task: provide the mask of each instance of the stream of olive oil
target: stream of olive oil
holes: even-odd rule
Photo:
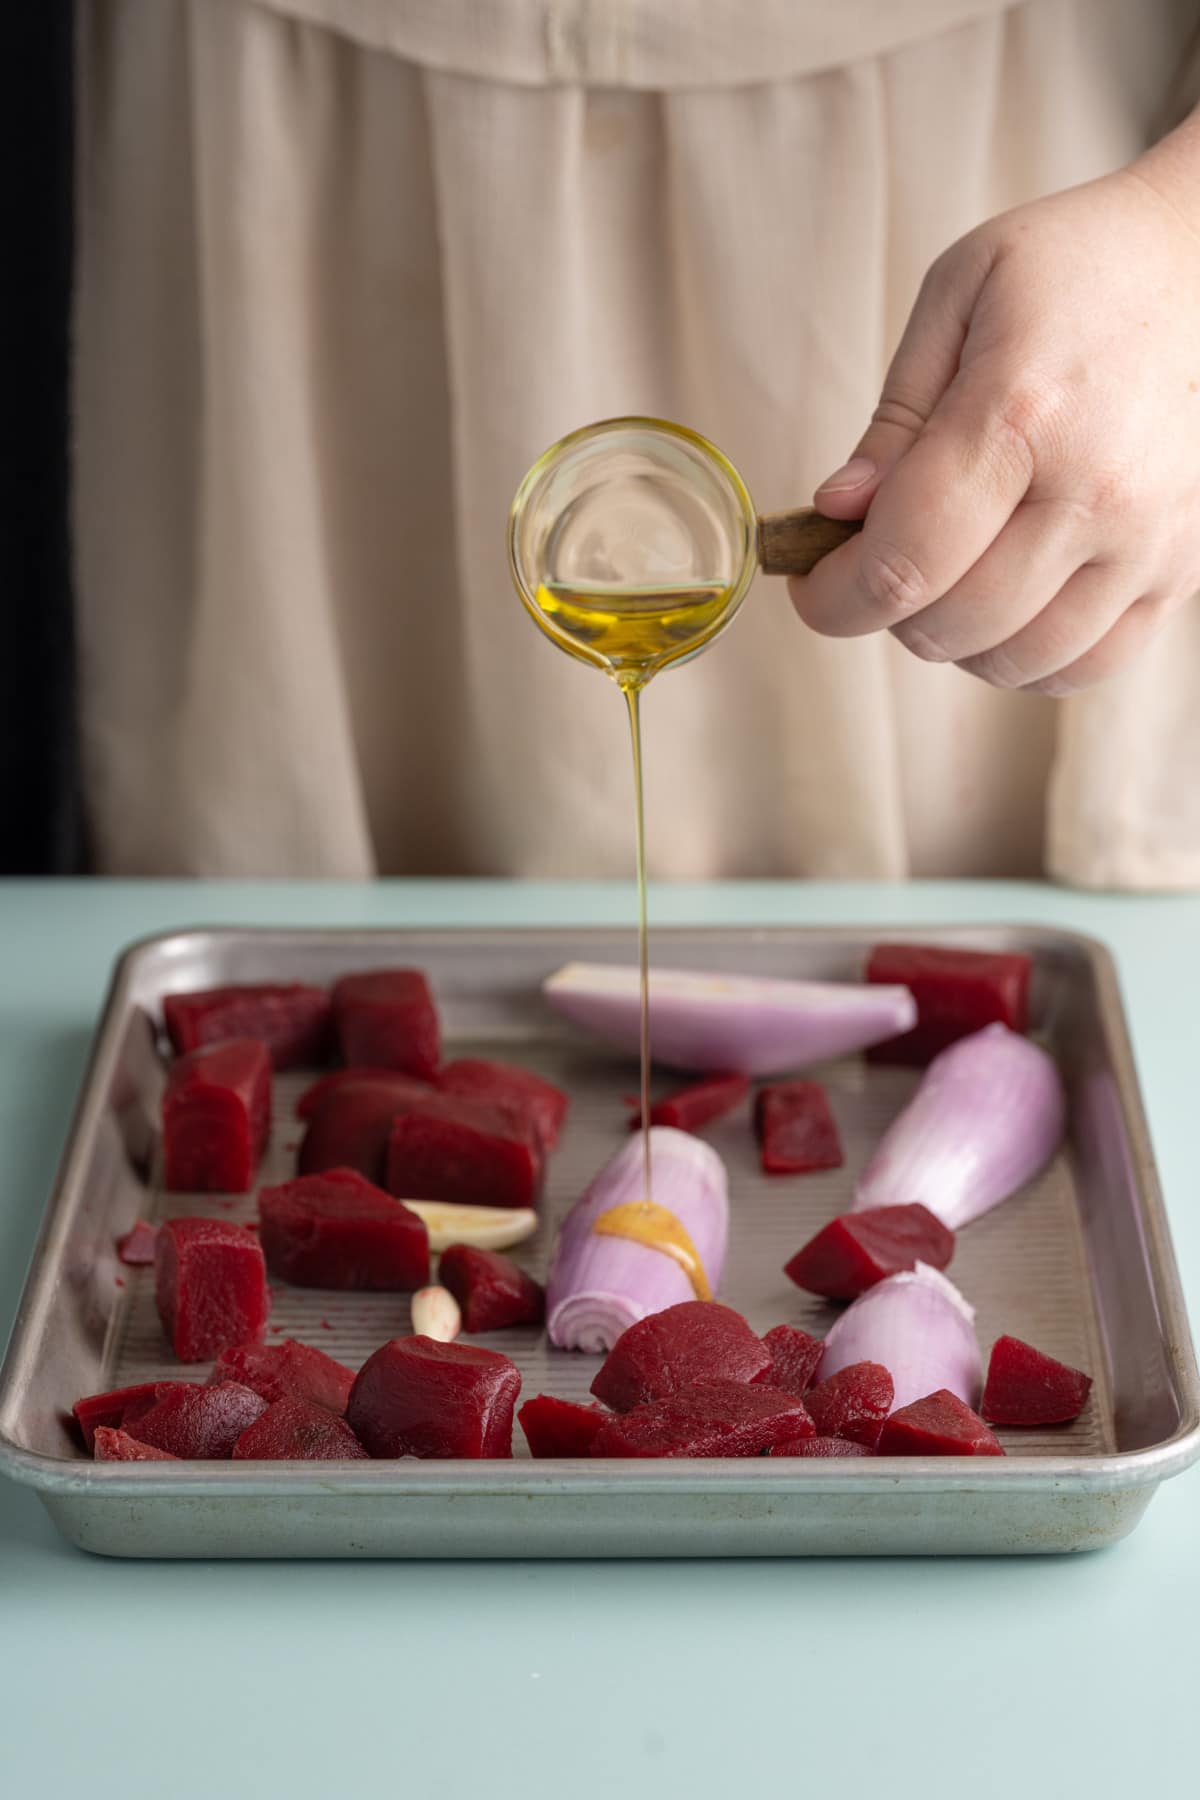
[[[536,597],[542,628],[567,653],[601,668],[614,679],[626,698],[630,728],[634,781],[640,989],[640,1096],[645,1202],[651,1202],[649,972],[643,771],[640,707],[641,691],[658,671],[702,648],[724,624],[732,589],[725,582],[669,587],[636,586],[595,582],[585,586],[552,581],[539,584]]]

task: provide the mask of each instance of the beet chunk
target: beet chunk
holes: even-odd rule
[[[982,1420],[957,1396],[948,1390],[941,1389],[897,1411],[886,1422],[877,1444],[877,1453],[882,1456],[962,1455],[1004,1455],[1003,1446]]]
[[[793,1456],[811,1458],[870,1457],[876,1453],[869,1445],[850,1439],[833,1436],[822,1436],[814,1435],[775,1445],[770,1454],[776,1457]]]
[[[1020,1427],[1071,1422],[1081,1414],[1093,1383],[1087,1374],[1064,1364],[1020,1340],[1006,1335],[997,1339],[992,1349],[980,1411],[984,1418],[995,1423]]]
[[[312,1174],[334,1169],[354,1169],[378,1186],[385,1179],[388,1141],[393,1119],[407,1106],[435,1093],[431,1086],[412,1077],[385,1070],[343,1070],[319,1080],[302,1095],[297,1110],[309,1122],[298,1156],[299,1174]]]
[[[442,1254],[439,1265],[439,1280],[454,1295],[462,1311],[463,1329],[469,1333],[479,1333],[520,1324],[539,1324],[544,1320],[545,1298],[543,1288],[507,1256],[464,1244],[449,1245]]]
[[[235,1460],[312,1460],[367,1459],[367,1452],[341,1417],[313,1401],[291,1397],[275,1401],[238,1437],[231,1454]]]
[[[822,1341],[797,1327],[782,1323],[765,1333],[762,1341],[771,1358],[770,1366],[755,1378],[755,1384],[761,1384],[798,1396],[805,1395],[812,1385],[825,1348]]]
[[[120,1428],[124,1423],[127,1413],[141,1403],[152,1404],[159,1384],[142,1383],[81,1398],[74,1404],[73,1413],[88,1451],[93,1450],[95,1431],[100,1428]]]
[[[556,1145],[568,1108],[568,1096],[545,1079],[514,1065],[484,1059],[466,1058],[447,1063],[436,1080],[442,1092],[512,1108],[527,1119],[544,1150]]]
[[[256,1039],[233,1039],[193,1051],[172,1064],[162,1104],[165,1184],[169,1191],[241,1193],[250,1190],[270,1126],[271,1066],[266,1046]]]
[[[516,1415],[534,1457],[589,1457],[595,1437],[612,1415],[598,1405],[569,1402],[546,1395],[538,1395],[525,1402]]]
[[[428,1231],[423,1221],[352,1169],[335,1169],[320,1175],[309,1175],[259,1191],[260,1239],[270,1272],[298,1286],[381,1291],[411,1291],[426,1284],[429,1276]]]
[[[164,1022],[175,1052],[182,1054],[228,1038],[252,1038],[265,1042],[274,1068],[282,1070],[318,1064],[327,1058],[331,1037],[331,999],[327,989],[298,983],[286,984],[242,984],[163,997]]]
[[[157,1227],[139,1218],[130,1230],[117,1239],[117,1254],[120,1261],[127,1266],[150,1266],[154,1264]]]
[[[743,1074],[732,1073],[713,1075],[680,1088],[651,1106],[650,1125],[668,1126],[694,1133],[736,1107],[749,1091],[749,1078]],[[630,1129],[635,1130],[641,1127],[641,1114],[638,1110],[630,1120]]]
[[[771,1354],[740,1314],[719,1303],[694,1301],[681,1303],[647,1316],[626,1329],[616,1341],[591,1385],[591,1393],[618,1412],[626,1412],[644,1403],[666,1397],[709,1377],[750,1383],[770,1369]]]
[[[755,1456],[772,1449],[776,1444],[798,1438],[813,1427],[801,1399],[767,1388],[724,1379],[702,1380],[609,1420],[595,1436],[591,1453],[596,1458],[658,1457]]]
[[[520,1373],[509,1357],[484,1349],[413,1336],[388,1341],[367,1360],[356,1379],[347,1410],[347,1421],[372,1457],[471,1458],[511,1458],[513,1414],[521,1383]]]
[[[804,1398],[818,1435],[851,1439],[871,1447],[875,1445],[893,1403],[894,1386],[891,1374],[879,1364],[865,1361],[850,1365],[813,1387]]]
[[[766,1085],[758,1094],[755,1110],[755,1124],[761,1147],[761,1165],[765,1173],[776,1174],[814,1172],[842,1167],[844,1157],[835,1121],[823,1088],[815,1081],[793,1080]]]
[[[883,1279],[901,1271],[912,1269],[918,1261],[941,1270],[953,1259],[955,1235],[923,1205],[912,1203],[847,1213],[830,1221],[791,1258],[784,1271],[797,1286],[828,1298],[851,1300]]]
[[[393,1121],[389,1139],[386,1185],[399,1198],[428,1199],[505,1208],[533,1208],[538,1201],[543,1169],[541,1147],[526,1121],[508,1107],[496,1106],[450,1094],[437,1094],[399,1113]]]
[[[355,1372],[322,1352],[295,1340],[287,1339],[272,1345],[249,1343],[225,1349],[218,1358],[209,1379],[210,1385],[226,1381],[236,1381],[260,1394],[271,1405],[283,1400],[303,1400],[338,1414],[344,1413]]]
[[[867,982],[908,986],[918,1006],[918,1023],[912,1030],[868,1050],[870,1061],[923,1066],[952,1043],[997,1020],[1016,1032],[1025,1031],[1032,960],[1018,953],[997,954],[920,945],[880,944],[873,950],[866,968]]]
[[[414,969],[372,970],[345,976],[334,984],[332,999],[335,1028],[342,1057],[347,1064],[396,1069],[423,1079],[433,1079],[440,1063],[440,1029],[437,1011],[424,974]]]
[[[227,1382],[212,1386],[173,1383],[160,1385],[159,1397],[147,1411],[139,1411],[134,1421],[137,1440],[185,1459],[230,1459],[236,1441],[267,1409],[267,1401],[240,1383]]]
[[[180,1460],[172,1452],[157,1448],[138,1441],[119,1428],[100,1426],[95,1431],[94,1454],[96,1461],[122,1461],[127,1462],[169,1460]]]
[[[201,1218],[184,1218],[165,1221],[158,1232],[155,1263],[156,1297],[160,1319],[177,1358],[185,1362],[203,1361],[225,1349],[260,1336],[270,1311],[263,1251],[254,1236],[232,1221]]]

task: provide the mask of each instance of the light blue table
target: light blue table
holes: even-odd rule
[[[1112,1551],[1082,1558],[977,1561],[622,1564],[122,1564],[87,1558],[60,1543],[32,1494],[0,1482],[0,1792],[13,1796],[337,1798],[379,1790],[408,1796],[677,1795],[1001,1796],[1101,1798],[1193,1792],[1200,1555],[1200,1481],[1189,1475],[1164,1486],[1136,1534]],[[628,889],[484,884],[9,884],[0,890],[0,1336],[7,1333],[109,969],[120,945],[154,930],[199,923],[462,925],[626,922],[633,909]],[[1194,1140],[1200,1118],[1200,900],[1087,897],[1030,885],[944,884],[907,887],[750,885],[659,888],[651,905],[660,924],[1043,920],[1106,938],[1119,960],[1179,1255],[1194,1314],[1200,1315],[1200,1212]]]

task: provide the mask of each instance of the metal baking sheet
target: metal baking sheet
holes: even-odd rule
[[[1059,1058],[1071,1092],[1071,1142],[1035,1184],[960,1234],[952,1275],[976,1305],[982,1346],[1006,1330],[1095,1375],[1089,1407],[1074,1426],[1002,1434],[1007,1459],[875,1459],[837,1463],[752,1460],[533,1462],[517,1430],[512,1463],[92,1464],[76,1446],[65,1416],[79,1394],[182,1373],[161,1339],[149,1273],[118,1264],[114,1238],[137,1218],[197,1212],[252,1218],[254,1196],[169,1196],[158,1183],[161,997],[169,991],[251,980],[329,981],[354,968],[403,964],[427,969],[438,997],[449,1052],[506,1055],[557,1080],[573,1097],[567,1131],[550,1165],[540,1233],[516,1255],[542,1276],[557,1222],[621,1139],[635,1068],[587,1044],[547,1014],[538,994],[542,978],[567,960],[629,961],[631,935],[612,931],[398,932],[199,930],[134,945],[119,962],[0,1384],[0,1469],[35,1487],[64,1535],[87,1550],[129,1556],[569,1556],[1019,1553],[1089,1549],[1116,1541],[1136,1524],[1158,1483],[1200,1455],[1200,1388],[1113,968],[1103,946],[1065,932],[1025,928],[903,930],[657,930],[652,948],[656,965],[856,979],[870,943],[884,936],[1034,954],[1033,1027]],[[848,1153],[844,1170],[787,1181],[761,1176],[745,1108],[707,1132],[729,1166],[733,1226],[723,1296],[761,1330],[784,1319],[822,1331],[834,1310],[798,1292],[781,1274],[783,1262],[824,1220],[847,1205],[856,1173],[917,1076],[851,1059],[822,1068]],[[411,1324],[406,1296],[338,1294],[276,1286],[271,1329],[312,1343],[353,1365]],[[528,1328],[487,1336],[521,1367],[525,1391],[584,1398],[599,1359],[559,1352]],[[260,1182],[291,1175],[300,1131],[292,1105],[307,1076],[276,1077],[274,1132]]]

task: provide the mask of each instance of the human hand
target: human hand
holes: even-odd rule
[[[815,503],[829,517],[866,519],[862,532],[789,586],[800,617],[823,635],[856,636],[886,628],[922,660],[954,663],[994,685],[1065,696],[1105,678],[1137,655],[1172,609],[1200,589],[1200,119],[1200,113],[1126,170],[993,218],[954,245],[929,269],[872,419],[849,464],[816,490]]]

